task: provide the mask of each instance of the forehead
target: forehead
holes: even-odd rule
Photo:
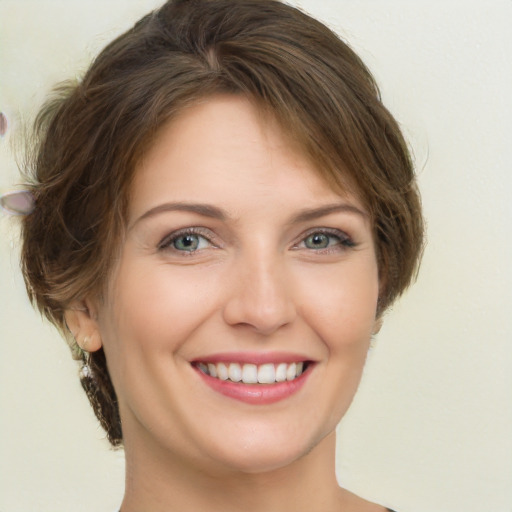
[[[131,194],[130,217],[138,216],[143,209],[164,201],[174,200],[233,201],[244,197],[254,199],[258,197],[270,199],[278,194],[295,195],[299,201],[309,198],[313,203],[320,198],[333,200],[340,197],[349,197],[362,208],[355,196],[341,190],[323,177],[310,158],[280,127],[274,117],[243,96],[223,95],[205,99],[186,108],[174,119],[162,128],[136,170]]]

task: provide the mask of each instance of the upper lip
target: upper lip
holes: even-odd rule
[[[222,353],[217,353],[195,358],[190,362],[195,363],[217,363],[224,362],[244,364],[253,364],[260,365],[270,363],[278,364],[279,363],[294,363],[312,361],[312,359],[306,356],[299,354],[287,352],[224,352]]]

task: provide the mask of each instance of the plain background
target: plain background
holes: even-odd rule
[[[371,352],[361,387],[340,429],[338,476],[343,485],[361,495],[404,512],[512,512],[512,270],[512,170],[512,102],[510,96],[512,81],[512,2],[508,0],[407,0],[303,0],[299,5],[334,28],[362,56],[381,84],[384,101],[400,122],[414,152],[428,225],[428,242],[418,283],[390,311]],[[119,506],[123,491],[123,451],[111,452],[80,388],[76,368],[63,341],[50,326],[42,323],[27,301],[18,268],[16,220],[0,216],[0,458],[0,512],[113,512]],[[9,117],[9,132],[0,142],[0,190],[7,191],[18,182],[13,152],[24,124],[28,122],[54,82],[81,74],[98,50],[160,1],[152,0],[0,0],[0,109]]]

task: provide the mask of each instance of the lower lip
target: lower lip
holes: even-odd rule
[[[239,382],[226,381],[209,376],[197,368],[196,370],[205,383],[213,390],[227,397],[254,405],[263,405],[272,404],[287,399],[299,391],[306,381],[311,371],[311,363],[306,370],[298,377],[291,381],[287,381],[273,384],[246,384]]]

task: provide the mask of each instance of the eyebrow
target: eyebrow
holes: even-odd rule
[[[302,210],[297,214],[292,217],[290,224],[305,222],[326,216],[335,213],[351,213],[356,214],[366,219],[368,218],[368,214],[359,208],[352,204],[343,202],[344,203],[336,203],[330,204],[316,208]]]
[[[136,224],[145,219],[167,212],[178,211],[195,213],[199,215],[224,221],[231,217],[221,209],[215,206],[201,203],[174,202],[161,204],[147,211],[134,221],[128,229],[130,229]],[[342,202],[330,204],[315,208],[304,209],[296,214],[290,219],[289,224],[301,223],[313,220],[335,213],[352,213],[361,216],[365,219],[368,217],[367,213],[352,204]]]
[[[130,229],[136,224],[143,220],[166,212],[179,211],[196,213],[202,216],[213,218],[220,220],[226,220],[227,216],[225,212],[217,207],[211,205],[198,203],[174,202],[172,203],[167,203],[161,204],[147,211],[134,221],[128,229]]]

